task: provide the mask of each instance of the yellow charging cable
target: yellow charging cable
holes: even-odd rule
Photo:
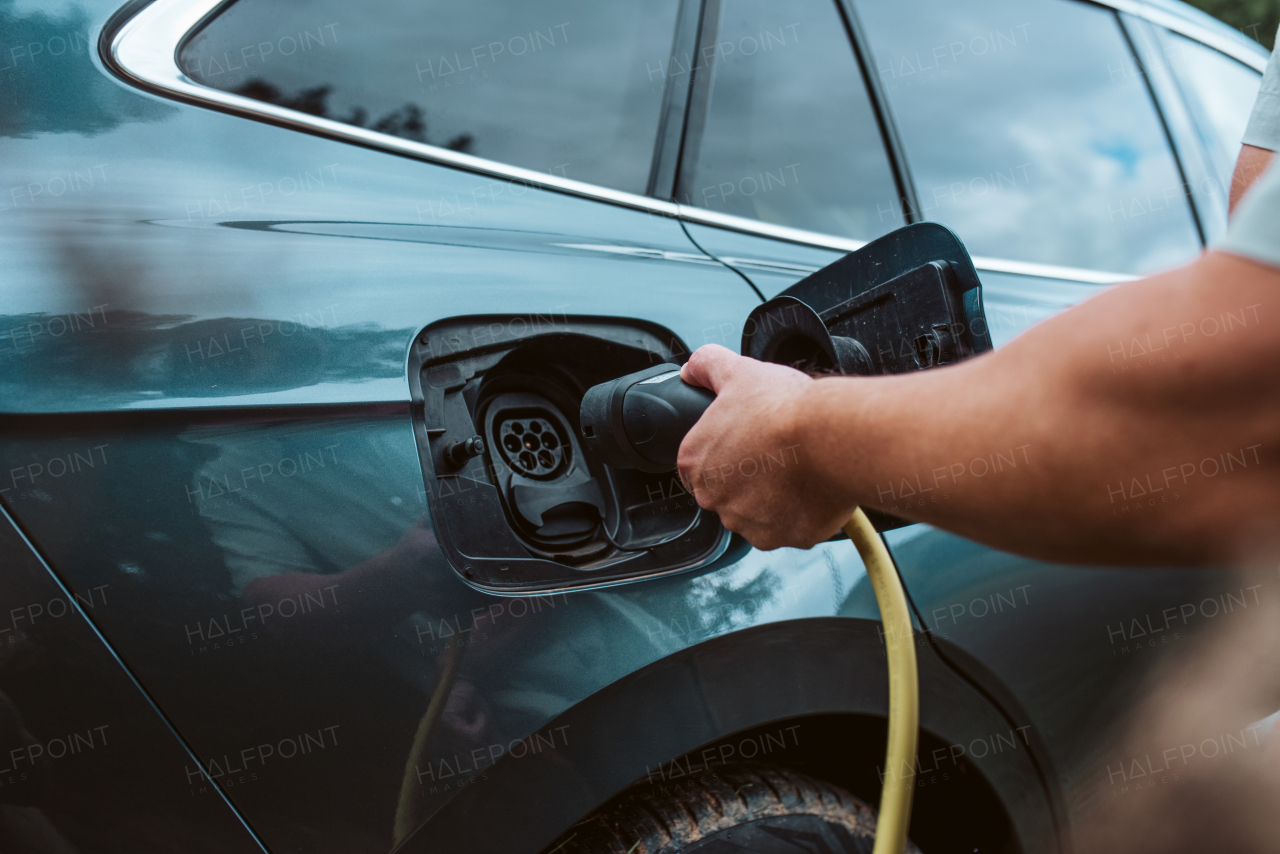
[[[917,749],[919,712],[918,673],[911,622],[904,590],[895,565],[882,540],[861,508],[856,508],[843,529],[860,553],[872,585],[882,618],[887,655],[889,680],[888,735],[885,768],[873,854],[902,854],[905,848],[913,795],[914,768]]]

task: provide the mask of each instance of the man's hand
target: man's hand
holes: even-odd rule
[[[804,406],[815,381],[797,370],[736,355],[722,346],[707,345],[697,350],[681,371],[684,381],[713,390],[717,397],[679,447],[678,466],[682,481],[701,507],[717,513],[725,527],[744,536],[755,547],[766,550],[787,546],[807,548],[830,537],[846,522],[855,505],[840,484],[825,479],[817,448],[803,438]]]

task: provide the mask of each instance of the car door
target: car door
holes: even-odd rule
[[[1214,177],[1221,189],[1249,99],[1233,91],[1230,111],[1201,92],[1200,100],[1229,115],[1216,124],[1192,121],[1177,90],[1158,103],[1153,90],[1166,81],[1133,55],[1134,32],[1149,25],[1102,6],[1065,0],[1038,1],[793,3],[784,11],[742,0],[724,0],[716,71],[693,98],[706,112],[687,148],[677,195],[692,236],[707,252],[740,270],[769,298],[822,264],[908,220],[946,223],[966,242],[981,276],[990,331],[997,347],[1024,329],[1112,284],[1195,258],[1206,234],[1219,234],[1226,209],[1192,182],[1170,143],[1181,119],[1189,131],[1227,140],[1209,147]],[[1155,659],[1222,613],[1257,603],[1258,588],[1231,585],[1213,571],[1171,570],[1156,573],[1057,566],[999,553],[921,524],[887,533],[920,619],[949,660],[998,698],[1018,723],[1026,723],[1059,786],[1108,785],[1102,760],[1090,757]],[[992,449],[984,460],[937,460],[934,480],[909,472],[881,489],[887,507],[948,499],[939,470],[977,478],[1030,460],[1034,447]],[[1127,481],[1098,486],[1102,512],[1156,512],[1180,493],[1137,490]],[[1118,341],[1111,356],[1117,372],[1166,369],[1170,355]],[[739,41],[771,28],[778,33],[775,50],[753,75]],[[1189,71],[1192,60],[1210,62],[1186,48],[1183,87],[1211,85]],[[807,97],[824,117],[818,125],[795,121]],[[1256,71],[1235,64],[1220,72],[1224,80],[1256,80]],[[1189,135],[1177,150],[1188,162],[1202,155]],[[781,33],[794,33],[804,49],[786,53]],[[1232,48],[1258,66],[1257,54],[1218,33]],[[1142,622],[1173,608],[1174,618]]]
[[[900,81],[894,106],[916,178],[922,205],[934,203],[934,216],[966,235],[974,254],[1136,276],[1192,259],[1201,249],[1210,216],[1222,214],[1196,201],[1183,160],[1175,156],[1168,117],[1178,104],[1156,100],[1153,74],[1134,74],[1133,36],[1125,21],[1112,10],[1070,1],[1029,4],[973,4],[964,23],[929,7],[926,20],[938,30],[886,43],[878,63]],[[1064,784],[1086,794],[1111,793],[1105,753],[1086,759],[1119,716],[1127,695],[1163,652],[1176,655],[1178,643],[1226,612],[1257,601],[1252,592],[1211,571],[1170,570],[1155,575],[1127,570],[1073,570],[974,551],[950,535],[903,531],[895,541],[908,577],[931,573],[913,594],[927,624],[996,673],[1040,730]],[[1100,512],[1157,512],[1180,497],[1177,489],[1134,489],[1134,473],[1117,473],[1116,482],[1098,485]],[[1117,372],[1166,369],[1178,355],[1127,343],[1108,350]],[[905,32],[907,9],[869,2],[861,9],[870,33]],[[1194,602],[1204,611],[1137,626],[1133,621]],[[999,167],[1025,163],[1025,191],[1002,179]],[[1025,294],[1043,293],[1042,277],[1002,278]],[[1100,277],[1048,270],[1062,284],[1098,284]],[[943,143],[938,126],[959,127],[963,115],[967,135]],[[1046,607],[1039,615],[1030,603],[1040,585]],[[982,475],[982,461],[963,461],[968,476]],[[983,184],[982,175],[995,191],[973,201]]]

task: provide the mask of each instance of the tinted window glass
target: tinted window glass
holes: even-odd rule
[[[924,218],[950,225],[974,254],[1122,272],[1140,272],[1181,262],[1199,252],[1199,241],[1182,181],[1155,106],[1113,12],[1100,7],[1062,0],[864,0],[858,6],[906,149]]]
[[[677,0],[491,0],[463,3],[452,0],[317,0],[283,3],[268,0],[240,0],[199,33],[182,52],[179,62],[190,77],[206,85],[383,132],[524,167],[634,192],[646,190],[662,98],[662,85],[646,69],[661,69],[672,48]]]
[[[716,45],[701,52],[714,72],[705,129],[695,155],[682,172],[679,200],[699,207],[787,226],[857,238],[873,238],[903,224],[902,215],[889,204],[897,193],[877,122],[841,17],[833,0],[801,0],[784,4],[763,0],[724,0]]]
[[[1165,30],[1159,30],[1165,53],[1196,119],[1201,134],[1223,181],[1228,180],[1238,154],[1245,128],[1260,86],[1261,76],[1255,71],[1217,51],[1192,40]]]

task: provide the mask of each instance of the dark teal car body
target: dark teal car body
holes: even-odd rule
[[[590,323],[644,331],[676,357],[710,341],[736,347],[750,309],[867,238],[772,226],[679,199],[672,178],[652,196],[596,188],[276,107],[256,111],[190,79],[171,87],[141,67],[175,62],[178,41],[154,41],[157,6],[189,31],[218,4],[71,2],[48,8],[0,1],[0,589],[0,848],[19,851],[537,852],[615,793],[638,781],[680,793],[680,781],[739,759],[779,763],[838,783],[873,803],[880,783],[886,689],[878,612],[858,555],[847,541],[764,554],[725,534],[679,570],[593,587],[590,572],[533,590],[476,583],[441,550],[433,527],[410,357],[424,330],[448,322],[458,353],[547,339]],[[887,533],[919,622],[923,727],[912,835],[925,851],[1056,850],[1068,834],[1073,792],[1114,795],[1099,744],[1149,665],[1217,617],[1255,602],[1258,590],[1225,589],[1211,572],[1064,568],[1002,554],[921,525]],[[1028,255],[1003,261],[928,203],[947,200],[916,142],[882,3],[833,4],[853,29],[862,68],[879,66],[868,88],[902,200],[894,217],[947,221],[974,250],[997,346],[1030,324],[1156,262],[1119,270]],[[1210,128],[1151,45],[1177,30],[1257,70],[1266,54],[1239,35],[1175,4],[1091,6],[1135,53],[1115,66],[1149,90],[1182,185],[1165,199],[1193,237],[1156,260],[1180,261],[1221,231],[1222,199],[1201,188],[1222,174]],[[885,486],[892,503],[945,499],[945,484],[929,475]],[[952,461],[976,478],[1036,454],[1025,447],[993,449],[989,461]],[[661,139],[654,171],[675,170],[690,126],[676,121]],[[1152,513],[1175,492],[1138,496],[1126,483],[1105,508]],[[1049,238],[1038,220],[1016,236],[1029,247]],[[1143,229],[1162,231],[1148,194]],[[1124,351],[1125,369],[1161,356]]]

